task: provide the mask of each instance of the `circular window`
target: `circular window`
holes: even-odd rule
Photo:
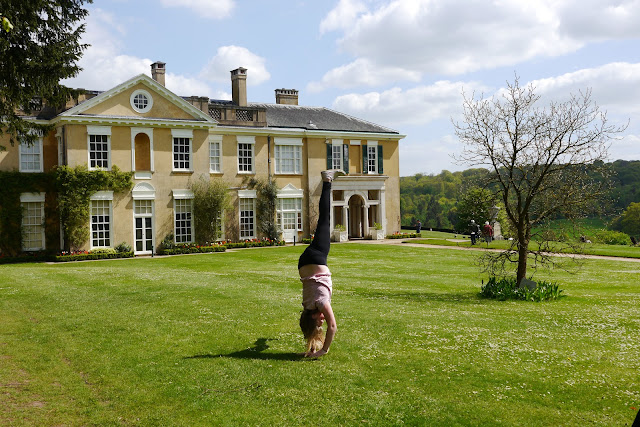
[[[139,113],[144,113],[148,112],[151,108],[153,104],[153,100],[151,96],[147,91],[143,90],[137,90],[132,93],[130,100],[132,106],[135,111]]]

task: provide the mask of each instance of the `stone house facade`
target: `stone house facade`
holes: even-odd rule
[[[139,75],[105,92],[87,92],[56,113],[28,118],[53,124],[56,129],[31,146],[20,144],[9,146],[6,134],[0,141],[8,149],[0,154],[0,170],[29,174],[47,172],[59,165],[78,166],[109,170],[115,165],[121,170],[133,172],[134,187],[125,194],[101,191],[91,195],[90,239],[82,249],[113,247],[121,242],[128,242],[139,255],[150,254],[167,235],[172,234],[177,243],[193,242],[192,194],[188,183],[203,176],[210,180],[223,179],[229,186],[233,209],[225,215],[223,232],[226,239],[240,240],[261,238],[256,227],[256,192],[243,186],[243,177],[275,179],[278,186],[277,220],[283,239],[289,242],[298,241],[314,232],[321,185],[320,171],[329,168],[342,168],[348,173],[334,181],[332,199],[332,225],[344,225],[349,238],[370,238],[376,224],[389,234],[400,230],[399,159],[399,141],[404,137],[396,131],[325,108],[298,106],[298,90],[277,89],[275,104],[247,103],[247,69],[241,68],[231,71],[233,101],[220,101],[198,96],[180,97],[164,87],[165,63],[157,62],[151,65],[151,76]],[[42,193],[23,193],[20,199],[22,205],[23,251],[41,250],[62,244],[64,235],[56,242],[46,242],[44,201],[56,196]]]

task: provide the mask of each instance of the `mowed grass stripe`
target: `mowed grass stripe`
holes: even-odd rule
[[[630,425],[640,401],[637,362],[640,358],[637,332],[640,328],[640,293],[637,264],[604,260],[586,260],[575,275],[558,270],[537,273],[536,277],[559,281],[568,297],[549,303],[497,302],[478,298],[481,276],[475,263],[476,252],[359,244],[333,245],[329,259],[334,281],[334,308],[338,321],[338,335],[329,355],[319,360],[300,360],[295,354],[304,348],[297,325],[301,292],[295,265],[304,246],[254,249],[225,253],[53,265],[49,264],[0,266],[0,424],[28,425],[93,424],[154,425],[300,425],[321,421],[328,424],[419,425]]]

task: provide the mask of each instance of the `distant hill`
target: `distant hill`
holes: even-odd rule
[[[402,226],[413,226],[418,219],[422,222],[424,228],[436,228],[451,229],[456,222],[457,218],[456,207],[458,200],[467,188],[484,175],[488,173],[487,169],[474,168],[458,172],[452,172],[444,170],[439,174],[418,174],[400,178],[400,194],[401,222]],[[620,212],[633,202],[640,202],[640,160],[627,161],[623,160],[617,160],[609,164],[614,174],[612,181],[613,188],[611,195],[613,212]]]

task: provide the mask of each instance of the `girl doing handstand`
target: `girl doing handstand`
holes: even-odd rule
[[[311,243],[300,256],[298,266],[300,278],[303,286],[303,311],[300,318],[300,326],[307,343],[305,354],[306,357],[319,357],[328,353],[337,329],[337,325],[331,305],[332,285],[331,274],[327,264],[327,258],[330,248],[330,239],[331,183],[335,177],[343,175],[343,171],[335,170],[322,171],[322,191],[319,204],[319,215],[317,228]],[[327,328],[326,337],[323,338],[322,324],[327,321]]]

